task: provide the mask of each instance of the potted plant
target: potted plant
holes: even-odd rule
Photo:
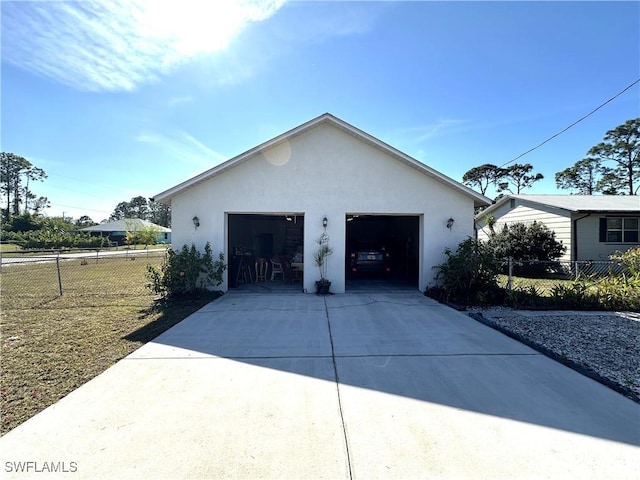
[[[315,263],[319,267],[321,279],[315,282],[316,286],[316,294],[328,295],[331,283],[326,277],[327,267],[327,257],[331,255],[334,251],[328,246],[329,236],[324,232],[316,241],[319,245],[318,249],[313,255]]]

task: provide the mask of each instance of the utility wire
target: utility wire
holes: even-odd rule
[[[637,84],[640,83],[640,79],[637,80],[609,99],[590,112],[559,132],[550,137],[539,144],[500,166],[501,168],[519,159],[537,149],[570,129],[590,116],[599,110]]]

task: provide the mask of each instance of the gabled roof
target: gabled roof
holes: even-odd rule
[[[560,209],[575,213],[596,213],[636,213],[640,214],[640,196],[598,195],[521,195],[508,195],[499,199],[496,203],[479,213],[476,218],[484,217],[489,213],[499,208],[512,199],[548,207]]]
[[[490,199],[422,163],[361,130],[328,113],[325,113],[293,129],[255,147],[237,156],[202,173],[154,196],[154,201],[165,203],[170,202],[171,198],[194,186],[206,181],[252,158],[266,150],[302,134],[321,124],[330,124],[366,143],[374,146],[422,173],[449,186],[473,199],[475,206],[485,206],[491,203]]]
[[[116,232],[135,231],[143,229],[143,228],[152,227],[158,228],[160,232],[164,233],[167,232],[171,232],[171,229],[166,227],[161,226],[148,221],[137,218],[129,218],[110,222],[103,223],[95,226],[80,229],[80,231],[87,232]]]

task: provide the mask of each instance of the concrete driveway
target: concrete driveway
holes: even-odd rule
[[[0,438],[2,478],[134,478],[309,479],[588,478],[638,478],[640,467],[640,405],[445,306],[416,293],[334,295],[329,297],[298,294],[228,294],[207,306],[32,419]]]

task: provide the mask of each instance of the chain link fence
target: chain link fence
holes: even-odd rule
[[[534,288],[539,293],[544,294],[549,292],[556,286],[569,283],[579,279],[595,281],[603,278],[628,273],[628,268],[614,261],[520,261],[510,258],[504,260],[501,264],[503,274],[498,277],[499,285],[509,291]]]
[[[109,297],[152,295],[152,291],[145,287],[148,282],[145,276],[149,264],[160,268],[165,256],[165,250],[132,250],[124,252],[103,252],[64,254],[2,258],[0,270],[0,291],[3,308],[29,308],[38,306],[49,300],[61,297],[83,298],[88,300]]]

